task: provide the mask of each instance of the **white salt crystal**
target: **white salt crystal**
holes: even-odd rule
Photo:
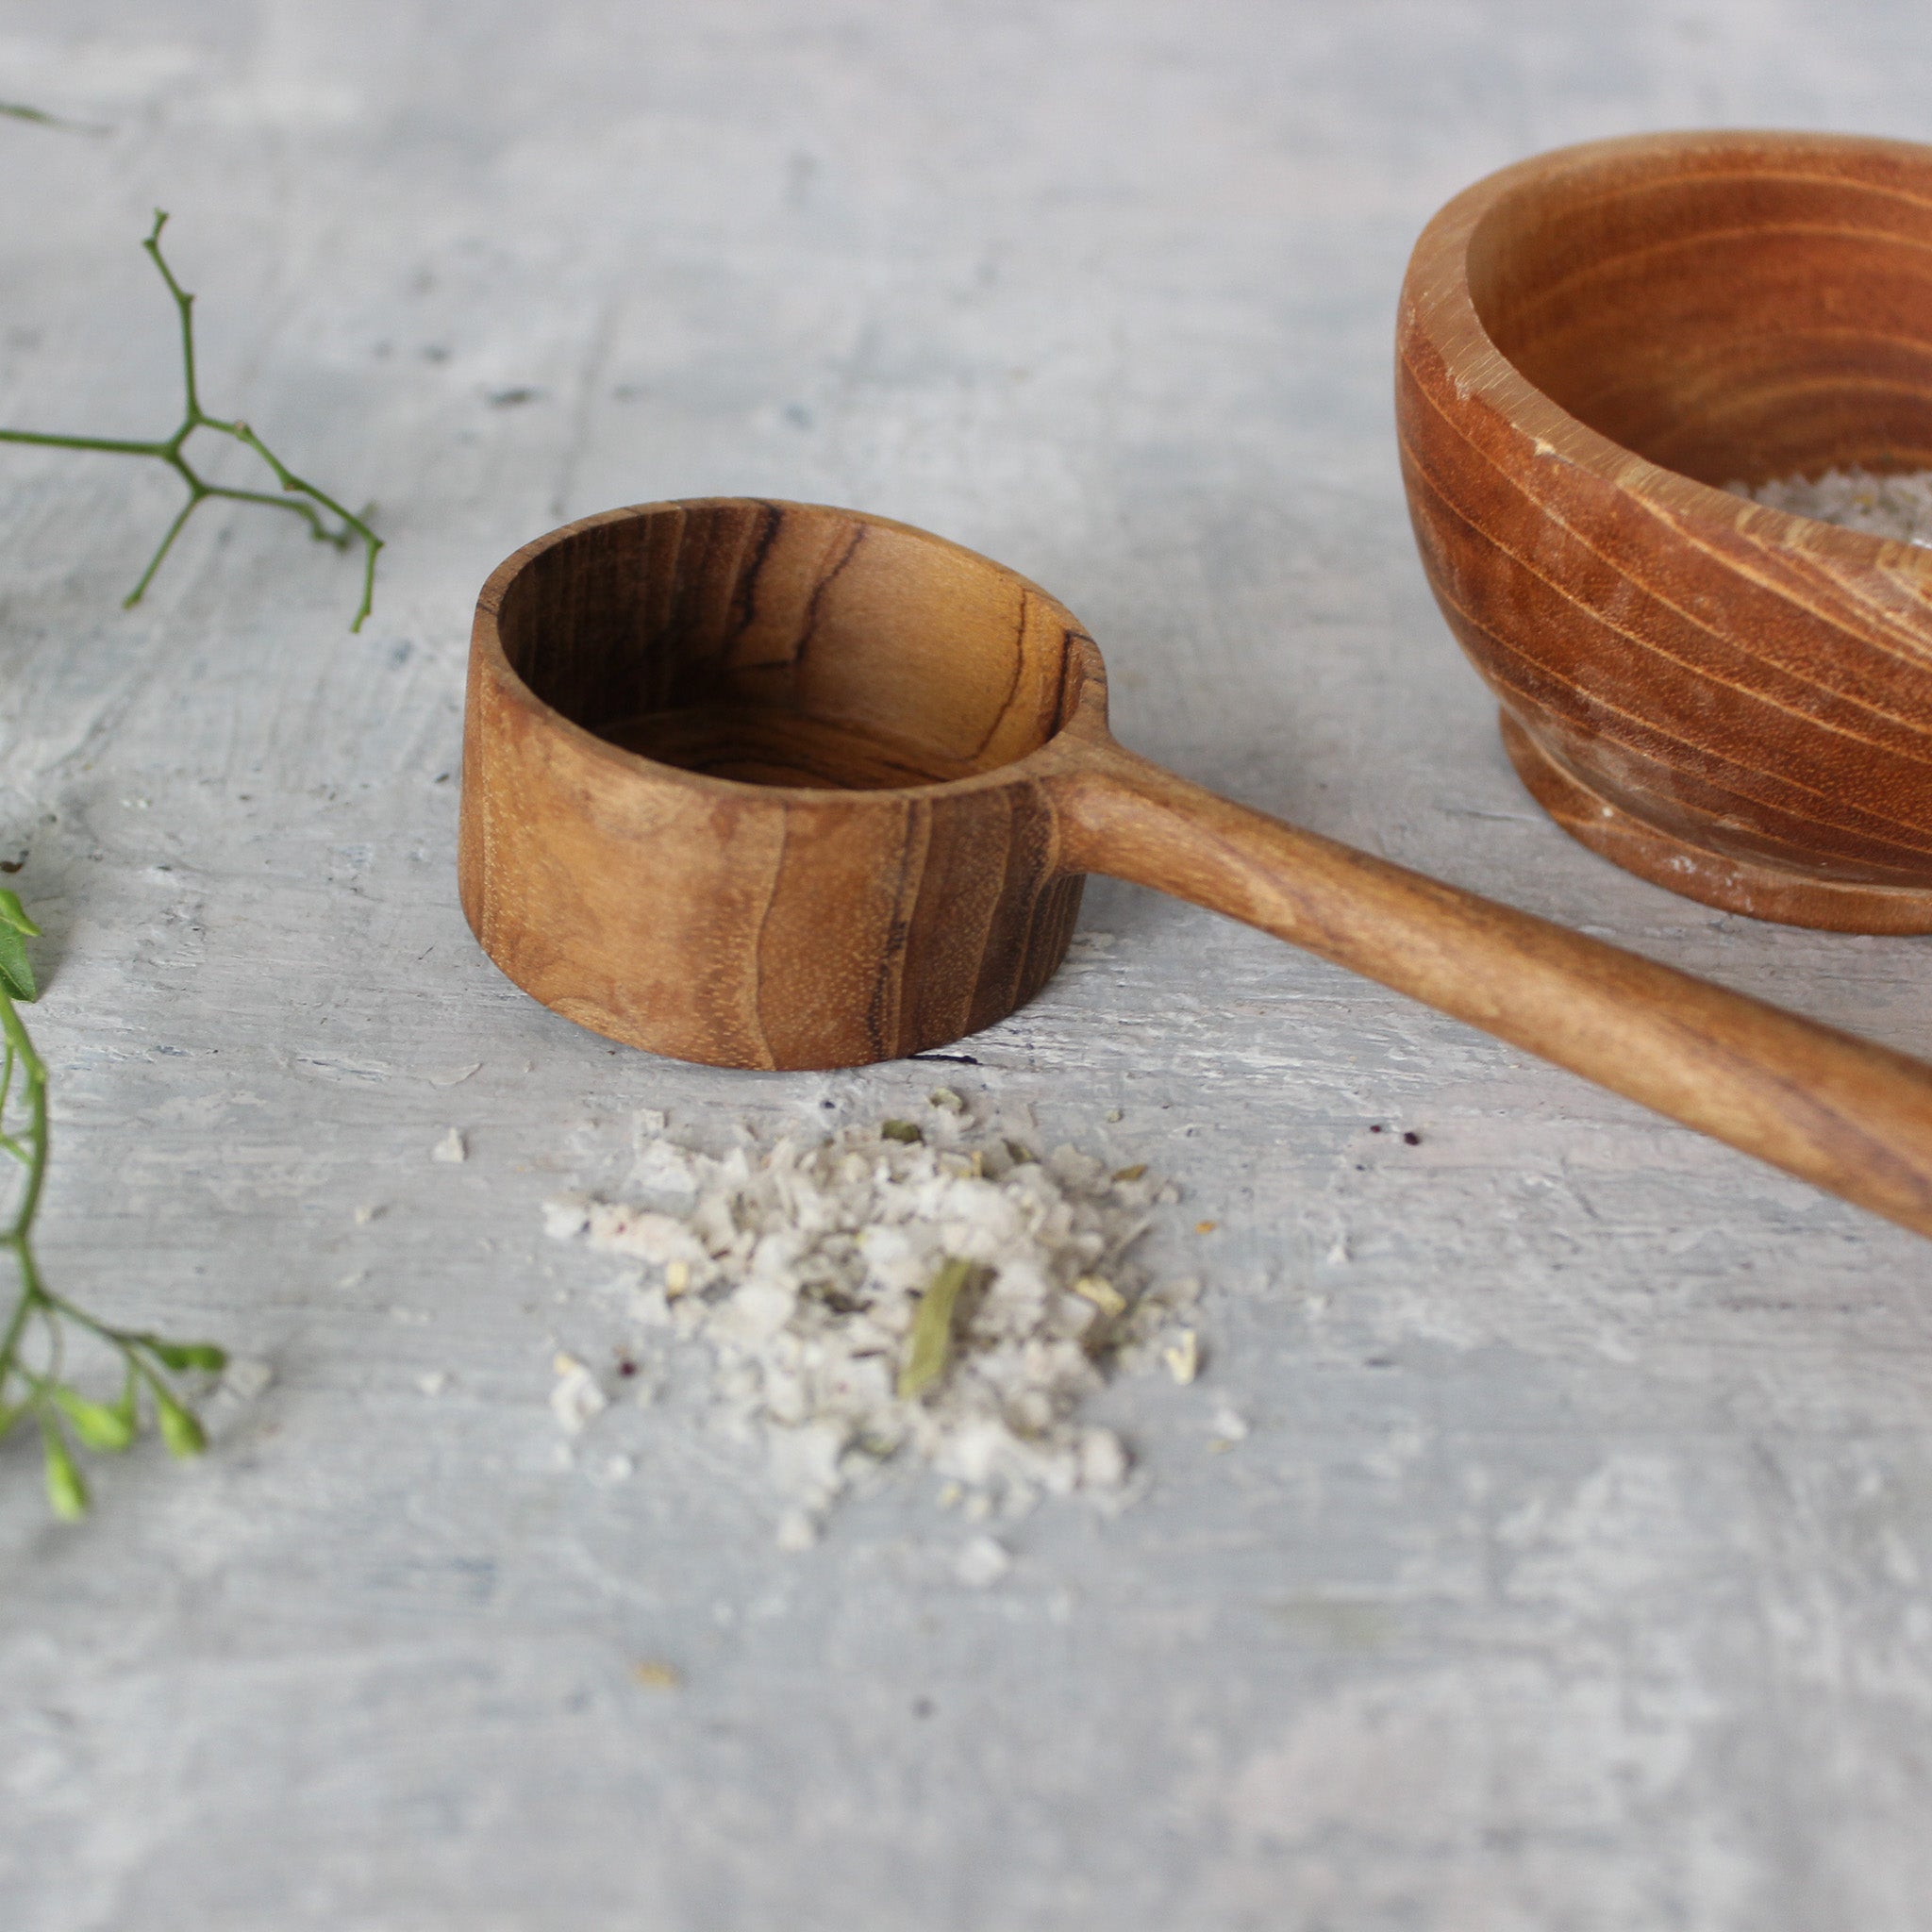
[[[1828,470],[1813,480],[1800,475],[1771,480],[1755,488],[1738,481],[1726,486],[1730,492],[1774,508],[1876,536],[1924,546],[1932,546],[1932,470],[1900,474],[1876,474],[1853,466]]]
[[[565,1193],[544,1204],[546,1231],[659,1271],[627,1283],[626,1306],[642,1326],[708,1343],[715,1359],[708,1420],[721,1434],[763,1441],[773,1486],[789,1505],[778,1530],[782,1546],[802,1549],[816,1538],[822,1517],[862,1472],[898,1454],[931,1466],[970,1521],[1024,1514],[1044,1496],[1086,1495],[1114,1508],[1125,1493],[1130,1456],[1116,1433],[1081,1424],[1077,1410],[1113,1371],[1159,1369],[1163,1350],[1193,1345],[1183,1319],[1200,1291],[1192,1279],[1154,1286],[1131,1257],[1159,1180],[1120,1184],[1102,1162],[1063,1145],[1040,1163],[1009,1137],[1035,1127],[1004,1123],[975,1144],[970,1113],[937,1097],[918,1141],[852,1125],[817,1143],[785,1140],[762,1149],[747,1136],[718,1157],[670,1144],[652,1127],[638,1133],[636,1179],[654,1206]],[[949,1261],[969,1262],[942,1367],[907,1396],[898,1391],[923,1298]],[[594,1377],[562,1357],[552,1400],[566,1429],[579,1430],[605,1402]]]
[[[776,1545],[783,1553],[797,1554],[812,1547],[818,1540],[819,1528],[814,1518],[804,1509],[788,1509],[779,1519],[776,1531]]]
[[[591,1200],[588,1195],[573,1192],[550,1197],[542,1204],[545,1235],[555,1240],[570,1240],[584,1233],[589,1224]]]
[[[558,1354],[553,1364],[558,1377],[550,1394],[550,1406],[558,1423],[568,1434],[579,1434],[608,1405],[608,1400],[590,1370],[568,1355]]]
[[[845,1431],[827,1423],[773,1429],[767,1432],[770,1464],[775,1484],[783,1491],[817,1505],[830,1500],[841,1486],[839,1461],[845,1444]]]
[[[671,1302],[663,1288],[656,1286],[643,1286],[633,1290],[628,1299],[629,1311],[641,1322],[649,1326],[660,1328],[670,1325],[674,1322]]]
[[[633,1185],[646,1193],[690,1196],[697,1192],[697,1182],[689,1158],[683,1150],[664,1139],[652,1139],[641,1144],[633,1162],[631,1179]]]
[[[1012,1568],[1012,1559],[1006,1548],[991,1537],[982,1536],[972,1539],[960,1549],[955,1560],[955,1573],[960,1582],[974,1588],[988,1588],[1004,1578]]]
[[[946,1433],[936,1458],[944,1472],[971,1489],[977,1490],[991,1485],[1001,1472],[1010,1435],[1003,1417],[981,1415],[962,1419]]]
[[[751,1347],[770,1341],[785,1327],[796,1308],[797,1291],[780,1279],[755,1278],[742,1285],[720,1304],[712,1323],[718,1336]]]
[[[424,1395],[434,1398],[441,1395],[449,1385],[450,1378],[446,1372],[432,1371],[419,1374],[416,1378],[416,1386]]]
[[[451,1127],[441,1141],[438,1142],[432,1151],[432,1159],[446,1163],[461,1163],[468,1158],[468,1151],[465,1137],[458,1128]]]
[[[1095,1427],[1084,1431],[1080,1441],[1080,1480],[1083,1487],[1097,1490],[1118,1489],[1124,1480],[1129,1464],[1126,1451],[1119,1437],[1108,1428]]]
[[[708,1259],[704,1247],[681,1220],[666,1214],[594,1201],[588,1208],[587,1230],[591,1246],[600,1251],[628,1256],[660,1266],[678,1260],[688,1265],[702,1264]]]
[[[1047,1165],[1054,1177],[1064,1186],[1077,1188],[1091,1188],[1106,1172],[1101,1162],[1080,1153],[1070,1145],[1062,1145],[1052,1151]]]

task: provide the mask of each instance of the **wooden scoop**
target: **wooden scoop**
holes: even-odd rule
[[[907,1057],[988,1026],[1033,997],[1063,958],[1088,872],[1146,884],[1274,933],[1912,1228],[1932,1235],[1932,1068],[1229,803],[1124,751],[1108,734],[1102,658],[1070,612],[1022,576],[913,527],[843,509],[717,498],[625,508],[575,523],[525,546],[491,575],[478,601],[469,678],[460,834],[461,902],[482,946],[513,981],[562,1015],[615,1040],[691,1061],[757,1069],[829,1068]]]

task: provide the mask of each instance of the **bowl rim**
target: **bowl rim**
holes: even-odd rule
[[[1683,129],[1611,138],[1548,149],[1498,169],[1462,190],[1434,214],[1413,248],[1402,293],[1397,354],[1407,375],[1425,394],[1433,387],[1412,364],[1413,339],[1419,335],[1440,354],[1461,408],[1474,398],[1490,406],[1541,456],[1553,455],[1597,476],[1612,488],[1705,526],[1715,523],[1756,541],[1908,578],[1924,594],[1932,595],[1932,549],[1902,539],[1877,536],[1743,498],[1656,462],[1589,426],[1532,383],[1489,336],[1469,288],[1469,252],[1480,225],[1509,196],[1556,177],[1645,160],[1663,161],[1701,154],[1716,158],[1868,157],[1908,165],[1924,175],[1932,203],[1932,145],[1883,137],[1797,129]]]

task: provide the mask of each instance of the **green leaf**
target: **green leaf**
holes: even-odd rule
[[[194,1415],[158,1385],[154,1391],[158,1429],[170,1453],[178,1458],[189,1458],[199,1455],[206,1449],[206,1437],[202,1425]]]
[[[896,1388],[900,1399],[913,1399],[942,1378],[951,1361],[954,1321],[959,1294],[975,1271],[973,1262],[948,1257],[922,1294],[913,1321],[908,1358],[898,1376]]]
[[[884,1122],[879,1128],[880,1138],[907,1144],[921,1144],[924,1140],[923,1130],[913,1123],[894,1119]]]
[[[226,1352],[217,1345],[206,1342],[187,1343],[172,1342],[153,1334],[144,1333],[132,1338],[166,1367],[176,1372],[194,1370],[219,1372],[226,1365]]]
[[[131,1421],[121,1409],[86,1399],[70,1388],[61,1385],[53,1391],[53,1398],[69,1419],[83,1444],[93,1450],[112,1453],[126,1449],[133,1441],[135,1432]]]
[[[0,922],[0,988],[18,1002],[30,1003],[37,999],[37,987],[24,940],[19,930],[9,924]]]
[[[87,1488],[57,1424],[50,1421],[42,1421],[46,1489],[49,1505],[56,1516],[65,1521],[75,1521],[84,1516],[90,1507]]]
[[[10,889],[0,888],[0,924],[26,937],[42,937],[42,930],[25,912],[17,892]]]

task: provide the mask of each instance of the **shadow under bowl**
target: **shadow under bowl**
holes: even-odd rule
[[[1932,932],[1932,551],[1754,505],[1725,488],[1855,465],[1878,473],[1932,469],[1932,146],[1849,137],[1756,132],[1647,136],[1573,147],[1531,158],[1477,182],[1437,214],[1413,250],[1397,322],[1397,408],[1405,485],[1425,573],[1451,628],[1502,704],[1504,742],[1531,793],[1577,839],[1631,871],[1709,906],[1803,925],[1865,932]]]

